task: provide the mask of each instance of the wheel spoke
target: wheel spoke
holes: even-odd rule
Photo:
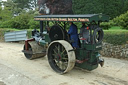
[[[65,70],[64,62],[62,62],[62,69]]]
[[[55,48],[57,51],[58,53],[58,46],[55,46]]]
[[[62,68],[60,69],[64,70],[63,67],[63,61],[61,64]]]
[[[67,62],[63,62],[64,69],[66,69],[68,65],[68,63]]]
[[[60,45],[58,45],[58,54],[60,54]]]
[[[68,63],[67,62],[63,62],[62,65],[63,66],[62,68],[64,71],[67,67]]]
[[[58,56],[56,54],[52,54],[54,56]]]
[[[57,48],[57,53],[60,53],[60,45],[55,46],[56,50]]]
[[[69,55],[66,54],[63,55],[64,57]]]
[[[57,61],[58,66],[60,69],[60,61]]]
[[[61,58],[64,60],[68,60],[68,58]]]
[[[61,50],[64,51],[60,54],[63,55],[66,50]]]
[[[64,57],[67,56],[65,48],[59,44],[60,45],[56,45],[55,48],[56,49],[53,49],[55,54],[52,55],[57,56],[58,56],[59,53],[60,57],[61,60],[56,60],[56,58],[54,59],[56,63],[56,64],[61,70],[65,70],[67,68],[67,64],[68,58]],[[58,51],[55,51],[56,50]]]
[[[56,53],[55,49],[53,49],[54,52],[57,56],[57,51]]]

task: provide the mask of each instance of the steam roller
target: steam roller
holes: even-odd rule
[[[32,35],[31,39],[26,40],[22,51],[27,59],[31,60],[36,58],[43,57],[46,55],[47,55],[48,61],[51,68],[56,72],[60,74],[63,74],[68,72],[73,69],[74,66],[91,71],[95,69],[99,66],[100,63],[101,67],[104,65],[104,59],[102,59],[100,54],[100,50],[102,50],[102,43],[104,34],[102,29],[100,27],[100,23],[103,22],[109,21],[109,17],[107,15],[99,14],[84,14],[82,15],[45,15],[35,16],[34,19],[35,21],[39,21],[40,25],[40,29],[38,32],[38,29],[34,29],[31,34],[33,34]],[[84,30],[81,30],[83,34],[81,35],[82,36],[78,35],[78,41],[75,41],[75,39],[71,39],[71,35],[69,35],[67,31],[70,30],[69,23],[72,22],[73,22],[77,25],[81,25],[80,24],[83,23],[82,28],[83,26]],[[78,48],[74,47],[73,47],[72,43],[75,43],[73,42],[77,42],[79,47]],[[84,34],[88,35],[85,39],[85,37]],[[81,23],[79,24],[75,23],[76,22]],[[74,31],[72,32],[77,32],[73,30],[75,29],[71,29]],[[74,35],[74,33],[71,34]]]

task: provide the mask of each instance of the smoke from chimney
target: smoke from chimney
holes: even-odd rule
[[[39,12],[41,14],[73,14],[72,7],[72,0],[38,0]]]

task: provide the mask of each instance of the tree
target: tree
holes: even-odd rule
[[[0,22],[2,19],[1,13],[2,11],[2,7],[0,5]]]
[[[73,0],[73,12],[76,14],[90,14],[91,13],[92,14],[97,13],[101,13],[109,15],[111,19],[117,16],[118,16],[123,13],[127,11],[125,10],[128,10],[127,6],[128,4],[128,0]]]
[[[4,2],[4,7],[8,8],[9,11],[11,11],[13,16],[16,15],[18,15],[19,12],[21,12],[21,8],[18,8],[18,4],[17,3],[13,3],[13,1],[11,0],[7,0],[7,2]]]
[[[35,9],[37,6],[37,0],[12,0],[13,2],[18,4],[18,8],[21,8],[22,10],[25,9]]]
[[[3,10],[1,6],[0,8],[0,12],[1,20],[4,21],[11,19],[13,15],[12,14],[12,9],[11,11],[12,8],[8,5],[6,4],[9,2],[2,2],[3,6],[4,4],[4,8]]]
[[[13,2],[18,4],[18,8],[24,9],[25,8],[29,8],[30,7],[29,0],[12,0]]]
[[[31,6],[32,10],[33,8],[36,9],[37,7],[37,0],[30,0],[29,4],[30,2]]]
[[[123,28],[121,29],[127,29],[128,31],[128,11],[125,13],[120,15],[120,16],[113,19],[113,22],[121,27]]]

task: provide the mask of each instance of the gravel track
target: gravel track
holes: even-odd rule
[[[105,63],[104,67],[101,68],[100,66],[96,69],[90,72],[76,67],[69,72],[63,75],[60,75],[54,72],[49,65],[46,55],[45,57],[33,60],[30,60],[26,59],[24,55],[21,51],[23,47],[23,44],[15,43],[8,43],[0,42],[0,85],[128,85],[128,61],[126,60],[122,60],[111,58],[103,58],[105,59]]]

